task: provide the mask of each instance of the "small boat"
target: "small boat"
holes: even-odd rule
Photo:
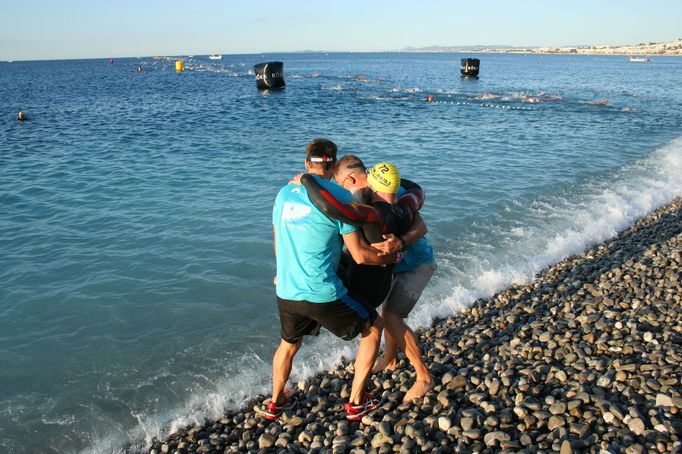
[[[629,58],[629,62],[649,62],[652,60],[646,56],[630,56]]]
[[[209,58],[211,60],[222,60],[222,55],[216,54],[212,54],[214,55],[209,55],[208,59]]]

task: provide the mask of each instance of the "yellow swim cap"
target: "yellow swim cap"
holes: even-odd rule
[[[400,173],[395,166],[387,162],[382,162],[374,166],[368,171],[367,180],[370,187],[375,191],[393,194],[397,193],[401,179]]]

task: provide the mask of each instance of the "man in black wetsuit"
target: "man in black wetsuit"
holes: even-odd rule
[[[435,263],[423,263],[408,272],[400,273],[400,279],[387,289],[386,282],[391,282],[394,270],[392,265],[384,268],[370,267],[355,264],[350,260],[345,283],[347,287],[374,307],[384,303],[382,314],[385,321],[385,329],[386,347],[384,357],[377,365],[373,371],[392,370],[396,367],[395,348],[401,348],[417,373],[415,384],[405,395],[404,400],[410,401],[427,393],[435,384],[424,362],[416,336],[404,320],[414,306],[435,269]],[[418,212],[413,217],[397,204],[400,175],[395,167],[387,163],[380,164],[372,168],[369,183],[367,171],[362,161],[355,155],[346,155],[338,161],[333,177],[340,185],[353,193],[356,201],[362,203],[369,203],[379,211],[389,234],[384,236],[386,252],[406,251],[417,242],[422,250],[426,241],[423,237],[428,229]],[[429,262],[428,257],[422,262]]]

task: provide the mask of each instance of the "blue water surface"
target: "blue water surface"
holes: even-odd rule
[[[176,74],[173,58],[146,58],[0,63],[0,396],[0,452],[120,452],[149,444],[151,438],[240,404],[246,396],[268,391],[271,355],[280,338],[275,302],[271,210],[277,190],[303,168],[305,144],[314,137],[328,137],[337,143],[342,153],[358,153],[368,164],[388,160],[427,190],[423,213],[440,267],[411,321],[425,327],[433,317],[460,310],[475,298],[528,278],[547,265],[617,233],[633,219],[682,194],[682,91],[682,57],[655,57],[651,63],[631,63],[623,56],[481,55],[481,78],[463,80],[458,73],[460,55],[444,53],[234,55],[212,62],[206,56],[184,57],[186,70]],[[295,365],[299,377],[328,366],[354,348],[328,336],[312,341]],[[252,65],[271,59],[285,62],[286,89],[269,92],[256,91]],[[27,112],[30,121],[17,122],[18,111]]]

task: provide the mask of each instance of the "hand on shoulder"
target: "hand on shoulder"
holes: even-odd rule
[[[293,177],[289,182],[289,184],[301,185],[301,178],[304,173],[302,172]]]

